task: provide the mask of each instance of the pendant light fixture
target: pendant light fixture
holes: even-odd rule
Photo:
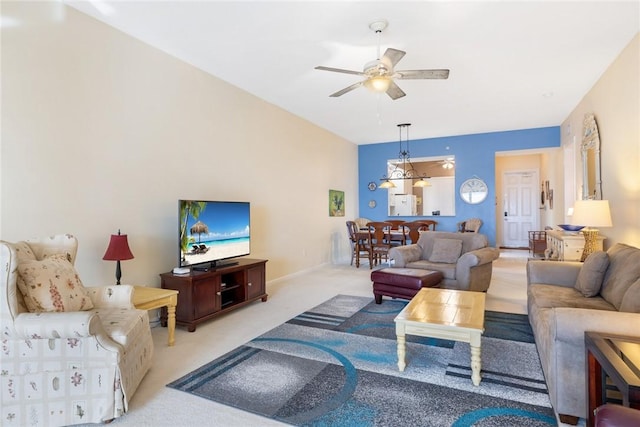
[[[399,157],[394,169],[388,176],[384,175],[378,188],[394,188],[397,186],[392,182],[395,180],[408,180],[406,179],[416,180],[412,187],[427,187],[432,185],[427,180],[428,177],[424,174],[420,175],[415,169],[410,159],[409,142],[409,131],[410,123],[397,124],[399,131]],[[406,149],[403,145],[402,136],[403,130],[405,130],[406,136]]]

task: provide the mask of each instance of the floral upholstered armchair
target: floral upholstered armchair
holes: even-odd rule
[[[151,365],[153,354],[153,345],[147,312],[135,309],[132,303],[132,286],[83,287],[73,265],[77,250],[77,239],[70,235],[58,235],[48,238],[11,243],[0,241],[0,392],[1,413],[0,426],[56,426],[73,424],[106,422],[122,415],[127,411],[128,403]]]

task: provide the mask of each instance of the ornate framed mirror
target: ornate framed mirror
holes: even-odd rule
[[[602,199],[600,155],[600,142],[598,128],[593,114],[586,114],[583,123],[583,137],[581,147],[583,172],[582,193],[582,199],[594,199],[598,200]]]

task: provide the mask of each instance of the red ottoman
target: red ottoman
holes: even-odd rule
[[[640,410],[613,404],[606,404],[599,407],[595,410],[595,420],[594,427],[635,427],[640,426]]]
[[[371,277],[376,304],[381,304],[383,295],[395,298],[400,298],[409,300],[413,298],[420,289],[424,287],[438,287],[443,277],[442,272],[422,269],[402,268],[385,268],[371,272]]]

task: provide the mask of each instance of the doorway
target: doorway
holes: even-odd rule
[[[528,231],[539,229],[539,196],[538,187],[539,175],[538,170],[521,170],[519,171],[510,171],[502,173],[503,203],[502,216],[503,230],[502,234],[503,238],[502,246],[506,248],[528,248]]]

